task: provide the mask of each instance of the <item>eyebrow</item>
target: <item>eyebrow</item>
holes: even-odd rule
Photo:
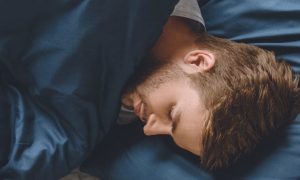
[[[181,118],[181,113],[182,115],[181,111],[177,110],[174,116],[172,128],[172,133],[175,132]]]

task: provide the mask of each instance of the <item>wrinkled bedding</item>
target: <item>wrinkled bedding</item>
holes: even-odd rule
[[[149,47],[154,43],[161,31],[162,27],[177,1],[173,0],[131,0],[127,1],[121,0],[43,0],[37,1],[33,0],[23,1],[11,0],[7,1],[0,1],[0,179],[35,179],[52,180],[65,175],[78,166],[88,157],[91,151],[104,137],[111,127],[117,117],[120,105],[120,94],[124,85]]]

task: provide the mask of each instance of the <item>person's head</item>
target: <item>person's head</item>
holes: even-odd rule
[[[240,157],[250,152],[261,140],[288,123],[291,114],[299,100],[298,79],[293,77],[290,67],[286,63],[276,61],[273,53],[254,46],[234,42],[205,34],[201,34],[194,43],[193,47],[182,56],[168,61],[152,58],[148,58],[141,66],[138,73],[134,77],[138,78],[132,81],[134,85],[124,94],[123,103],[134,107],[137,115],[145,122],[144,131],[146,135],[153,135],[164,134],[171,135],[177,145],[201,157],[202,165],[209,169],[213,169],[226,166],[235,161]]]

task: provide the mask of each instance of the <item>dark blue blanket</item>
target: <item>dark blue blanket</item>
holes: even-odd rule
[[[125,83],[133,72],[146,51],[153,44],[160,33],[163,25],[174,7],[176,0],[84,0],[30,0],[24,1],[11,0],[7,1],[0,1],[0,165],[0,179],[47,179],[52,180],[64,175],[74,168],[80,165],[97,143],[101,141],[112,125],[118,114],[120,102],[120,93]]]

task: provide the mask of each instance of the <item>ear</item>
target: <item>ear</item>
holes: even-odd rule
[[[186,54],[183,61],[184,61],[183,67],[182,67],[185,72],[190,74],[194,73],[198,73],[200,72],[202,73],[208,71],[215,66],[215,57],[213,53],[211,51],[207,50],[202,50],[198,49],[189,52]]]

